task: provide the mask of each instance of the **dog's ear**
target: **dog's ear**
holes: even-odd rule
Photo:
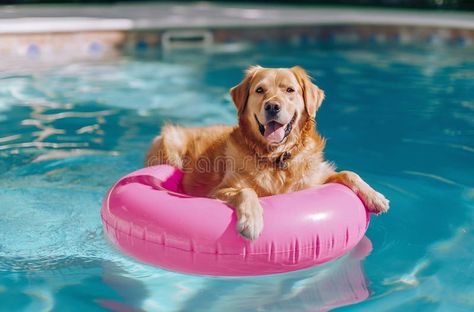
[[[323,90],[319,89],[316,85],[312,83],[311,79],[304,69],[298,66],[290,68],[296,77],[302,89],[305,104],[305,108],[308,115],[312,118],[314,118],[317,111],[325,97]]]
[[[243,80],[235,87],[231,88],[230,93],[234,103],[238,111],[239,116],[245,109],[249,94],[249,90],[252,79],[255,75],[262,67],[257,65],[255,66],[251,66],[246,70],[246,74]]]

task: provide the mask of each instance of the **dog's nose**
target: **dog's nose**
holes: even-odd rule
[[[264,108],[267,114],[271,116],[274,116],[279,113],[279,112],[281,108],[279,104],[277,103],[271,102],[267,102]]]

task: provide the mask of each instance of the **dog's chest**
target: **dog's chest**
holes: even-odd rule
[[[290,168],[285,169],[269,168],[270,169],[257,171],[254,176],[255,188],[259,194],[259,196],[265,196],[284,193],[291,192],[304,188],[306,183],[301,171],[299,170],[293,170]]]
[[[265,196],[284,193],[293,192],[322,184],[326,175],[333,170],[333,166],[327,162],[313,161],[309,161],[303,162],[295,160],[288,163],[287,169],[267,168],[263,170],[258,170],[254,171],[254,189],[256,189],[259,196]]]

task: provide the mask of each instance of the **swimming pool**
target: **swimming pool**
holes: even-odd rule
[[[430,44],[404,46],[373,43],[342,44],[335,42],[317,44],[304,42],[296,45],[272,45],[267,43],[235,49],[213,49],[176,53],[121,56],[102,62],[78,62],[59,67],[17,70],[2,73],[0,85],[0,311],[100,311],[104,310],[133,311],[318,311],[339,307],[351,311],[466,311],[474,309],[474,233],[474,186],[472,178],[474,170],[474,51],[470,47]],[[102,199],[111,184],[126,173],[141,167],[148,143],[166,121],[196,126],[235,122],[235,111],[227,90],[240,81],[243,69],[250,64],[277,67],[301,65],[310,71],[327,96],[317,117],[319,131],[328,139],[326,157],[343,169],[353,169],[392,201],[389,214],[373,218],[365,241],[352,253],[322,266],[287,274],[239,278],[202,277],[180,274],[145,265],[123,255],[108,244],[103,236],[99,213]]]

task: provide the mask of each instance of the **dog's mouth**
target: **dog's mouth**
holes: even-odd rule
[[[261,135],[271,144],[278,144],[282,142],[290,133],[292,131],[293,125],[296,119],[296,112],[293,117],[289,123],[285,124],[280,123],[274,120],[268,121],[265,125],[261,123],[258,119],[256,115],[254,115],[256,121],[258,125]]]

